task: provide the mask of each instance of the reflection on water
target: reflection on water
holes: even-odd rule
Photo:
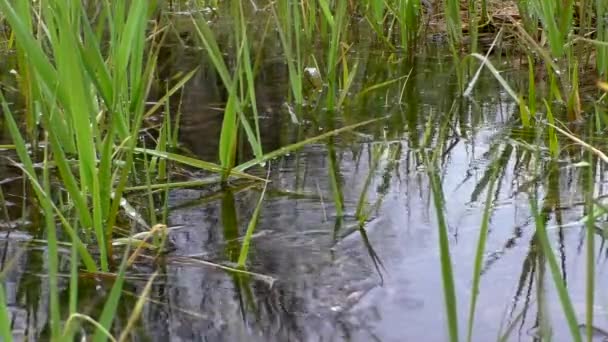
[[[170,235],[174,246],[161,265],[164,276],[155,284],[137,333],[141,340],[170,341],[447,341],[435,211],[423,154],[440,150],[438,164],[442,182],[455,276],[461,334],[467,319],[474,256],[491,166],[499,167],[476,316],[475,340],[492,340],[509,329],[513,340],[531,341],[537,337],[543,320],[552,320],[554,337],[568,336],[553,284],[537,250],[526,191],[540,183],[551,236],[581,323],[584,315],[584,255],[582,226],[558,227],[582,218],[580,169],[533,158],[535,139],[528,133],[511,130],[517,108],[489,75],[482,75],[473,99],[461,99],[450,69],[433,52],[409,62],[388,63],[382,54],[374,55],[364,50],[353,55],[366,65],[360,69],[359,88],[368,80],[395,79],[412,72],[407,82],[353,100],[337,119],[324,109],[304,110],[302,124],[292,125],[286,104],[287,74],[283,64],[264,63],[257,87],[265,152],[344,124],[387,115],[387,121],[313,145],[269,163],[271,184],[260,217],[249,260],[250,271],[272,277],[274,282],[254,276],[237,276],[196,261],[236,262],[241,240],[258,198],[259,191],[224,191],[219,199],[206,201],[207,190],[187,189],[171,191],[169,226],[184,226]],[[15,262],[6,277],[15,334],[35,339],[46,331],[46,287],[44,249],[23,246],[32,236],[14,231],[2,246],[3,260]],[[206,160],[215,160],[224,94],[212,69],[203,67],[180,95],[180,137],[185,149]],[[87,282],[79,294],[85,314],[98,315],[107,285]],[[136,299],[125,294],[116,329],[124,326]],[[200,60],[188,53],[168,65],[168,75]],[[603,287],[604,260],[598,250],[598,289]],[[129,280],[128,291],[139,294],[146,280]],[[603,306],[597,308],[597,328],[608,327]],[[535,178],[531,164],[539,163],[545,174]],[[252,154],[243,146],[239,159],[249,160]],[[513,84],[521,82],[515,71],[506,75]],[[539,306],[546,306],[549,318],[539,313]],[[67,279],[59,285],[67,297]],[[343,198],[343,205],[336,206],[335,195]],[[62,265],[66,274],[70,266],[66,259]],[[570,158],[582,158],[575,150]],[[263,176],[265,169],[253,170]]]

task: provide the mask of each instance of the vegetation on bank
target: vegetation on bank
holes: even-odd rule
[[[586,337],[590,341],[593,333],[595,293],[595,220],[607,213],[594,194],[597,165],[608,161],[607,157],[587,139],[606,129],[605,101],[608,49],[608,7],[603,1],[517,0],[509,3],[488,0],[444,1],[397,0],[209,1],[186,2],[137,0],[93,2],[50,0],[41,2],[0,0],[1,33],[8,53],[14,53],[17,91],[5,86],[0,96],[5,127],[10,132],[16,157],[12,162],[27,181],[28,204],[39,208],[48,257],[49,310],[48,335],[53,341],[71,339],[85,331],[94,341],[127,339],[137,321],[157,273],[151,275],[125,324],[113,326],[123,287],[132,265],[144,255],[161,256],[171,227],[166,226],[169,190],[176,188],[218,185],[228,188],[245,182],[261,194],[234,266],[217,265],[229,273],[255,275],[247,269],[248,254],[268,180],[250,171],[263,168],[271,160],[318,141],[331,141],[336,136],[388,118],[380,114],[358,122],[343,108],[364,103],[372,95],[382,93],[402,103],[409,74],[382,80],[358,80],[359,61],[349,56],[362,42],[361,30],[373,36],[370,48],[387,52],[387,58],[407,60],[414,57],[435,33],[445,33],[452,54],[454,75],[464,98],[472,92],[482,68],[490,72],[519,106],[518,127],[528,133],[526,144],[545,146],[552,161],[561,158],[565,138],[583,146],[587,165],[585,217],[587,258]],[[171,102],[197,70],[161,80],[158,72],[160,51],[167,41],[185,36],[204,52],[226,91],[217,160],[200,160],[179,148],[179,116]],[[301,122],[309,108],[322,108],[325,122],[342,122],[341,128],[332,126],[325,132],[270,152],[263,149],[255,81],[268,44],[280,49],[289,80],[289,117],[294,124]],[[439,168],[450,124],[448,119],[436,127],[428,121],[417,147],[429,178],[438,225],[447,327],[452,342],[462,338],[456,306],[466,304],[456,298]],[[574,341],[583,340],[546,228],[547,215],[539,205],[541,187],[530,187],[530,207],[536,223],[536,239],[553,281]],[[491,163],[484,185],[486,196],[474,266],[466,339],[471,342],[487,232],[493,205],[493,190],[505,162],[498,158]],[[114,278],[113,287],[98,318],[78,313],[78,290],[84,274]],[[490,60],[503,54],[506,45],[516,47],[507,53],[526,61],[529,75],[527,87],[519,89],[509,84]],[[59,299],[60,248],[69,247],[69,299]],[[13,335],[0,281],[0,336],[8,342]],[[208,177],[192,181],[172,181],[172,172],[181,167],[202,169]],[[329,173],[337,216],[344,214],[339,179],[336,172]],[[147,212],[134,211],[127,193],[133,193],[148,206]],[[581,139],[567,130],[562,121],[585,127],[586,136]],[[361,223],[368,213],[363,193],[355,213]],[[544,173],[541,150],[531,148],[538,174]],[[400,153],[386,143],[374,155],[387,154],[397,159]],[[243,162],[243,140],[254,158]],[[152,99],[151,89],[160,87],[166,90]],[[155,130],[154,140],[145,139],[144,131]],[[159,117],[159,125],[149,127],[148,120]],[[330,170],[337,169],[335,158],[329,157]],[[539,81],[549,85],[544,92],[537,89]],[[593,95],[593,100],[582,100],[582,92]],[[7,101],[19,95],[20,106]],[[131,224],[120,223],[125,215]],[[489,36],[491,44],[481,44]]]

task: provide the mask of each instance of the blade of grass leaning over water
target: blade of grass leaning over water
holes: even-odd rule
[[[455,342],[459,341],[458,328],[457,303],[449,245],[448,228],[444,213],[444,200],[441,182],[437,174],[437,165],[430,165],[427,158],[427,167],[432,196],[437,219],[442,279],[443,283],[445,307],[450,341]]]
[[[146,302],[153,285],[154,281],[159,273],[155,272],[150,278],[142,291],[128,320],[127,325],[123,330],[118,340],[120,342],[126,341],[128,339],[129,335],[135,324],[141,315],[144,306]]]
[[[128,257],[130,250],[129,245],[127,245],[122,260],[119,271],[114,281],[114,284],[106,300],[101,314],[99,318],[98,323],[107,331],[111,330],[112,323],[116,315],[125,279],[126,271],[128,263]],[[102,329],[97,329],[92,339],[93,342],[105,342],[107,334]]]
[[[424,152],[420,152],[423,163],[425,167],[430,187],[430,191],[433,201],[433,207],[437,221],[437,232],[440,262],[445,314],[445,319],[447,324],[449,340],[453,342],[459,341],[459,324],[457,312],[457,300],[455,288],[453,267],[450,254],[449,229],[446,217],[446,212],[445,200],[442,181],[439,175],[441,168],[439,164],[444,151],[447,135],[450,125],[451,116],[456,112],[456,102],[452,102],[451,107],[447,112],[447,115],[441,118],[440,126],[435,137],[431,137],[431,131],[436,128],[431,122],[430,116],[423,141],[422,146],[426,148]],[[436,141],[436,146],[431,144]]]
[[[3,284],[3,278],[0,282],[0,336],[3,341],[10,342],[14,339],[12,339],[11,323],[6,300],[5,290]]]
[[[260,181],[266,181],[262,178],[247,174],[237,168],[231,170],[227,170],[221,166],[213,163],[189,157],[168,152],[159,151],[151,149],[139,148],[134,148],[134,151],[138,153],[143,153],[179,163],[211,172],[223,174],[227,172],[230,175],[245,179]]]
[[[548,264],[559,299],[562,306],[564,316],[565,316],[573,341],[578,342],[582,342],[582,339],[578,325],[577,319],[569,294],[562,277],[559,266],[552,249],[551,244],[546,229],[545,221],[542,214],[538,209],[535,197],[531,195],[529,200],[531,211],[535,221],[536,233],[541,246],[542,252]]]
[[[98,331],[108,339],[112,342],[117,342],[117,340],[113,337],[109,331],[92,318],[90,316],[78,313],[74,313],[69,316],[66,322],[66,327],[77,323],[71,323],[77,320],[85,321],[89,323]],[[68,337],[66,334],[64,340],[68,341]]]
[[[342,218],[344,211],[344,203],[341,178],[340,175],[340,165],[338,161],[337,154],[334,142],[332,137],[328,138],[327,147],[328,169],[329,177],[332,193],[333,200],[335,208],[337,218],[340,219]]]
[[[268,180],[264,185],[263,189],[261,193],[254,211],[251,218],[244,238],[242,243],[240,252],[237,264],[239,268],[244,269],[246,265],[247,257],[248,259],[249,250],[253,234],[257,226],[259,216],[268,184]],[[268,178],[270,174],[270,169],[269,169],[267,177]]]
[[[343,133],[348,132],[360,127],[376,122],[387,119],[388,115],[383,117],[368,120],[329,131],[320,135],[280,148],[266,154],[260,159],[251,160],[233,168],[237,171],[242,172],[252,167],[299,149],[305,146],[324,139]]]
[[[494,191],[494,187],[498,170],[497,166],[492,169],[489,184],[487,191],[482,219],[477,246],[474,262],[474,269],[473,280],[469,310],[467,341],[471,342],[473,334],[474,320],[477,299],[479,291],[479,287],[486,243],[488,231],[490,223],[490,218],[493,201]]]

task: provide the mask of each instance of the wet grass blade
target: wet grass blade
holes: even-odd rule
[[[555,122],[553,114],[550,106],[548,102],[543,99],[547,112],[547,116],[548,128],[549,150],[553,158],[559,158],[559,143],[557,135],[555,131]]]
[[[118,340],[120,342],[127,341],[129,334],[134,327],[135,324],[141,315],[143,309],[150,292],[151,292],[152,286],[159,272],[155,272],[149,279],[141,293],[129,318],[126,326],[122,332]]]
[[[339,134],[347,132],[366,125],[386,119],[388,117],[381,117],[368,120],[358,123],[342,127],[308,139],[289,145],[268,153],[264,155],[261,159],[257,159],[246,162],[234,168],[237,171],[242,172],[252,167],[299,149],[305,146],[328,138]]]
[[[105,330],[97,329],[92,339],[93,342],[105,342],[107,334],[103,331],[110,331],[114,318],[115,318],[122,292],[128,262],[129,248],[126,248],[121,265],[111,290],[105,302],[102,312],[98,321],[99,325]]]
[[[474,262],[474,267],[473,280],[469,310],[467,341],[471,342],[473,333],[474,319],[481,275],[482,266],[489,226],[494,193],[494,186],[498,169],[496,166],[491,171],[490,181],[488,187],[479,235]]]
[[[98,332],[112,342],[117,342],[115,338],[111,334],[110,332],[91,317],[87,315],[75,313],[69,316],[66,322],[66,326],[70,326],[76,324],[71,322],[78,320],[87,322],[97,329],[94,331]],[[68,335],[64,335],[65,339],[67,341]]]
[[[238,267],[243,269],[245,268],[251,242],[254,232],[257,226],[259,215],[261,210],[265,195],[267,187],[268,182],[266,182],[258,200],[257,204],[250,220],[241,248],[237,263]]]
[[[335,146],[333,141],[333,137],[330,137],[327,145],[328,155],[328,167],[329,177],[332,193],[333,200],[335,208],[337,218],[342,218],[344,211],[344,203],[341,179],[340,174],[340,165],[337,158]]]
[[[437,218],[441,267],[443,285],[446,316],[448,326],[450,342],[457,342],[459,339],[458,328],[457,305],[457,299],[455,289],[452,265],[450,254],[448,232],[448,228],[444,213],[444,198],[440,180],[437,174],[436,166],[430,165],[427,159],[428,173],[435,210]]]
[[[528,80],[529,84],[528,89],[528,101],[529,113],[531,117],[535,117],[536,113],[536,86],[535,82],[534,61],[529,55],[528,58],[529,67],[528,74]]]
[[[50,319],[51,335],[54,340],[58,339],[60,335],[60,322],[61,324],[60,313],[59,290],[58,283],[59,261],[57,239],[57,231],[53,211],[51,205],[50,200],[41,203],[45,215],[46,235],[47,241],[49,288],[49,301]],[[46,139],[43,163],[44,164],[42,178],[45,193],[51,193],[51,189],[48,162],[48,139]]]
[[[0,336],[3,341],[12,342],[11,320],[8,311],[4,286],[0,281]]]
[[[143,153],[179,163],[211,172],[222,174],[228,171],[221,166],[216,164],[185,156],[172,153],[149,149],[141,148],[135,148],[134,151],[138,153]],[[262,178],[247,174],[237,169],[229,170],[229,175],[241,178],[259,181],[264,181],[264,179]]]
[[[578,342],[582,342],[582,338],[580,332],[575,312],[567,289],[562,278],[559,266],[552,249],[546,229],[544,218],[540,212],[539,212],[536,200],[532,195],[529,200],[531,211],[534,216],[536,230],[536,234],[541,245],[542,250],[549,267],[557,292],[573,341]]]
[[[587,151],[589,163],[586,174],[586,192],[585,190],[586,212],[589,214],[585,224],[586,230],[586,314],[585,321],[587,342],[592,342],[594,333],[593,329],[594,317],[595,278],[595,238],[596,234],[595,221],[595,207],[593,197],[595,185],[595,174],[593,171],[595,164],[591,153]]]
[[[488,69],[504,89],[511,97],[516,103],[520,104],[520,98],[516,92],[511,88],[505,79],[501,76],[499,72],[494,66],[488,59],[488,58],[484,56],[477,53],[472,53],[470,56],[474,57],[480,60]]]

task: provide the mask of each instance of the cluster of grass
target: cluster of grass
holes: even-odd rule
[[[111,332],[127,270],[145,250],[161,251],[167,234],[166,211],[169,188],[242,180],[260,183],[265,190],[266,180],[246,173],[250,169],[316,141],[328,141],[329,174],[337,216],[343,215],[341,187],[332,139],[337,135],[385,118],[379,117],[355,123],[344,108],[364,104],[370,95],[380,93],[392,85],[401,88],[397,97],[399,103],[407,93],[408,72],[390,79],[356,81],[361,67],[357,59],[350,58],[354,45],[360,43],[355,26],[375,38],[371,48],[387,51],[386,59],[411,59],[422,45],[424,36],[423,13],[442,9],[458,81],[465,95],[474,89],[477,73],[466,74],[468,55],[492,72],[520,107],[520,125],[525,129],[541,129],[538,135],[556,160],[560,155],[558,113],[573,121],[583,119],[584,113],[579,89],[581,70],[591,70],[602,80],[608,71],[608,29],[603,19],[608,13],[608,6],[601,1],[582,1],[516,0],[520,20],[499,27],[493,20],[487,0],[467,1],[468,28],[464,32],[461,1],[447,0],[437,3],[416,0],[334,0],[300,1],[280,0],[263,4],[251,0],[195,5],[214,8],[210,12],[188,7],[191,27],[227,92],[216,164],[169,151],[177,144],[177,122],[171,118],[169,99],[196,73],[196,69],[175,81],[153,105],[146,105],[155,76],[159,50],[170,30],[171,9],[168,4],[142,0],[90,3],[62,0],[44,2],[0,0],[1,19],[8,46],[15,49],[19,91],[24,103],[24,113],[18,117],[1,92],[2,111],[19,160],[13,164],[22,171],[43,219],[48,255],[50,337],[54,340],[72,339],[83,323],[89,323],[95,340],[113,339]],[[263,151],[255,86],[265,42],[270,37],[278,38],[289,77],[290,112],[293,123],[302,121],[305,107],[323,108],[324,117],[315,118],[330,127],[325,133],[273,151]],[[459,340],[457,305],[439,172],[440,147],[433,153],[419,152],[428,172],[437,217],[448,330],[452,341]],[[527,89],[512,89],[487,57],[478,53],[477,37],[482,30],[494,30],[497,38],[507,31],[529,56],[529,83]],[[78,286],[82,270],[92,273],[115,273],[115,282],[100,317],[90,317],[78,312]],[[531,193],[530,206],[536,220],[537,239],[555,283],[574,340],[581,340],[571,302],[553,256],[543,214],[538,211],[536,193]],[[474,266],[467,339],[472,341],[476,302],[495,186],[504,158],[488,170],[484,212]],[[593,174],[588,175],[587,213],[588,284],[586,326],[592,330],[594,297],[594,217],[605,214],[595,206]],[[136,215],[138,224],[147,228],[145,233],[117,231],[117,220],[121,212],[132,212],[124,194],[129,190],[145,190],[151,216]],[[69,303],[60,303],[58,290],[59,244],[66,242],[71,246],[69,258],[71,262]],[[201,181],[171,183],[168,162],[203,169],[213,176]],[[262,191],[238,255],[236,272],[244,270],[265,191]],[[139,137],[146,118],[163,113],[156,145],[149,149]],[[446,141],[449,120],[436,130],[429,125],[421,141],[410,142],[425,152],[436,141]],[[154,280],[152,275],[118,339],[124,340],[135,325]],[[9,342],[11,335],[4,293],[0,282],[0,335]],[[383,153],[397,159],[401,152],[388,142],[374,150],[374,168]],[[244,136],[255,159],[239,164],[237,144]],[[606,118],[603,114],[604,95],[598,92],[593,119],[602,130]],[[534,80],[543,67],[549,89],[545,98],[540,99]],[[362,227],[367,217],[363,192],[355,213]],[[157,216],[153,194],[160,192],[164,205],[163,215]],[[213,19],[220,12],[233,18],[227,26]],[[340,128],[333,127],[337,117],[346,123]],[[470,37],[467,55],[463,49],[466,35]],[[592,154],[598,150],[585,144]],[[185,6],[177,1],[170,6]]]

